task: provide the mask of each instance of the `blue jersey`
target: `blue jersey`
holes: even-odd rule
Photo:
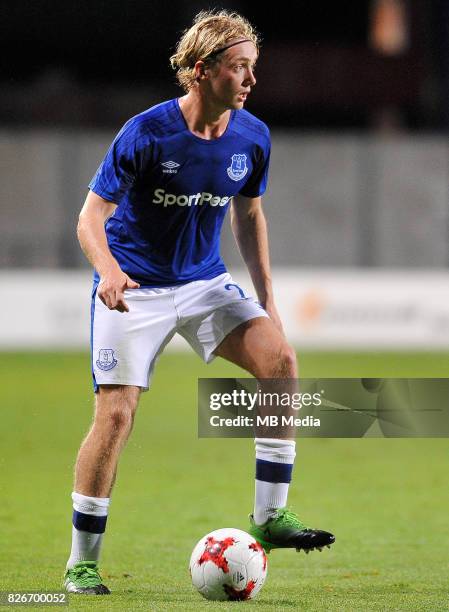
[[[266,188],[270,151],[270,135],[266,125],[245,110],[232,110],[227,128],[221,137],[209,140],[198,137],[189,130],[176,98],[153,107],[129,120],[119,132],[89,185],[90,189],[101,197],[118,205],[113,215],[105,224],[109,248],[124,272],[143,287],[158,287],[176,285],[200,279],[210,279],[226,271],[220,252],[220,232],[231,198],[238,193],[250,198],[260,196]]]

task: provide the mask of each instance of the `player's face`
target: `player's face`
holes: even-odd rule
[[[224,56],[215,68],[211,71],[209,83],[210,91],[210,95],[216,104],[228,109],[242,109],[252,87],[257,83],[254,74],[254,67],[258,56],[256,48],[254,44],[248,41],[237,45],[231,48],[225,52]]]

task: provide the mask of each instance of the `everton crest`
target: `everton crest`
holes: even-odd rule
[[[235,181],[239,181],[244,178],[248,171],[248,168],[246,164],[247,156],[244,154],[233,154],[231,160],[232,158],[231,166],[227,168],[228,175],[231,179]]]
[[[117,361],[114,357],[114,349],[100,349],[98,359],[96,362],[97,367],[102,370],[106,371],[110,370],[116,366]]]

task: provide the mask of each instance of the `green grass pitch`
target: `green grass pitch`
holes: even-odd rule
[[[188,571],[190,553],[197,540],[210,530],[225,526],[247,529],[253,498],[254,453],[252,440],[198,440],[196,432],[196,386],[198,377],[242,376],[242,371],[218,359],[208,367],[190,354],[165,354],[158,364],[152,389],[142,397],[133,432],[121,458],[116,485],[113,495],[101,562],[104,580],[114,593],[107,597],[70,596],[69,610],[149,610],[153,611],[230,610],[246,606],[259,611],[290,610],[449,610],[448,569],[449,443],[447,439],[310,439],[297,442],[297,458],[289,503],[306,523],[335,532],[337,540],[332,549],[306,555],[292,551],[275,551],[270,554],[267,581],[259,596],[253,602],[237,603],[206,602],[191,586]],[[72,473],[76,452],[93,416],[88,354],[4,353],[0,355],[1,403],[0,461],[0,590],[59,590],[70,546]],[[447,377],[449,373],[449,354],[357,354],[343,353],[304,353],[299,360],[303,377],[336,377],[340,376]]]

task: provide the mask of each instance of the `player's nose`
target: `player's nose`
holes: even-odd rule
[[[249,68],[247,70],[245,81],[246,84],[250,86],[254,86],[256,83],[256,79],[253,71]]]

